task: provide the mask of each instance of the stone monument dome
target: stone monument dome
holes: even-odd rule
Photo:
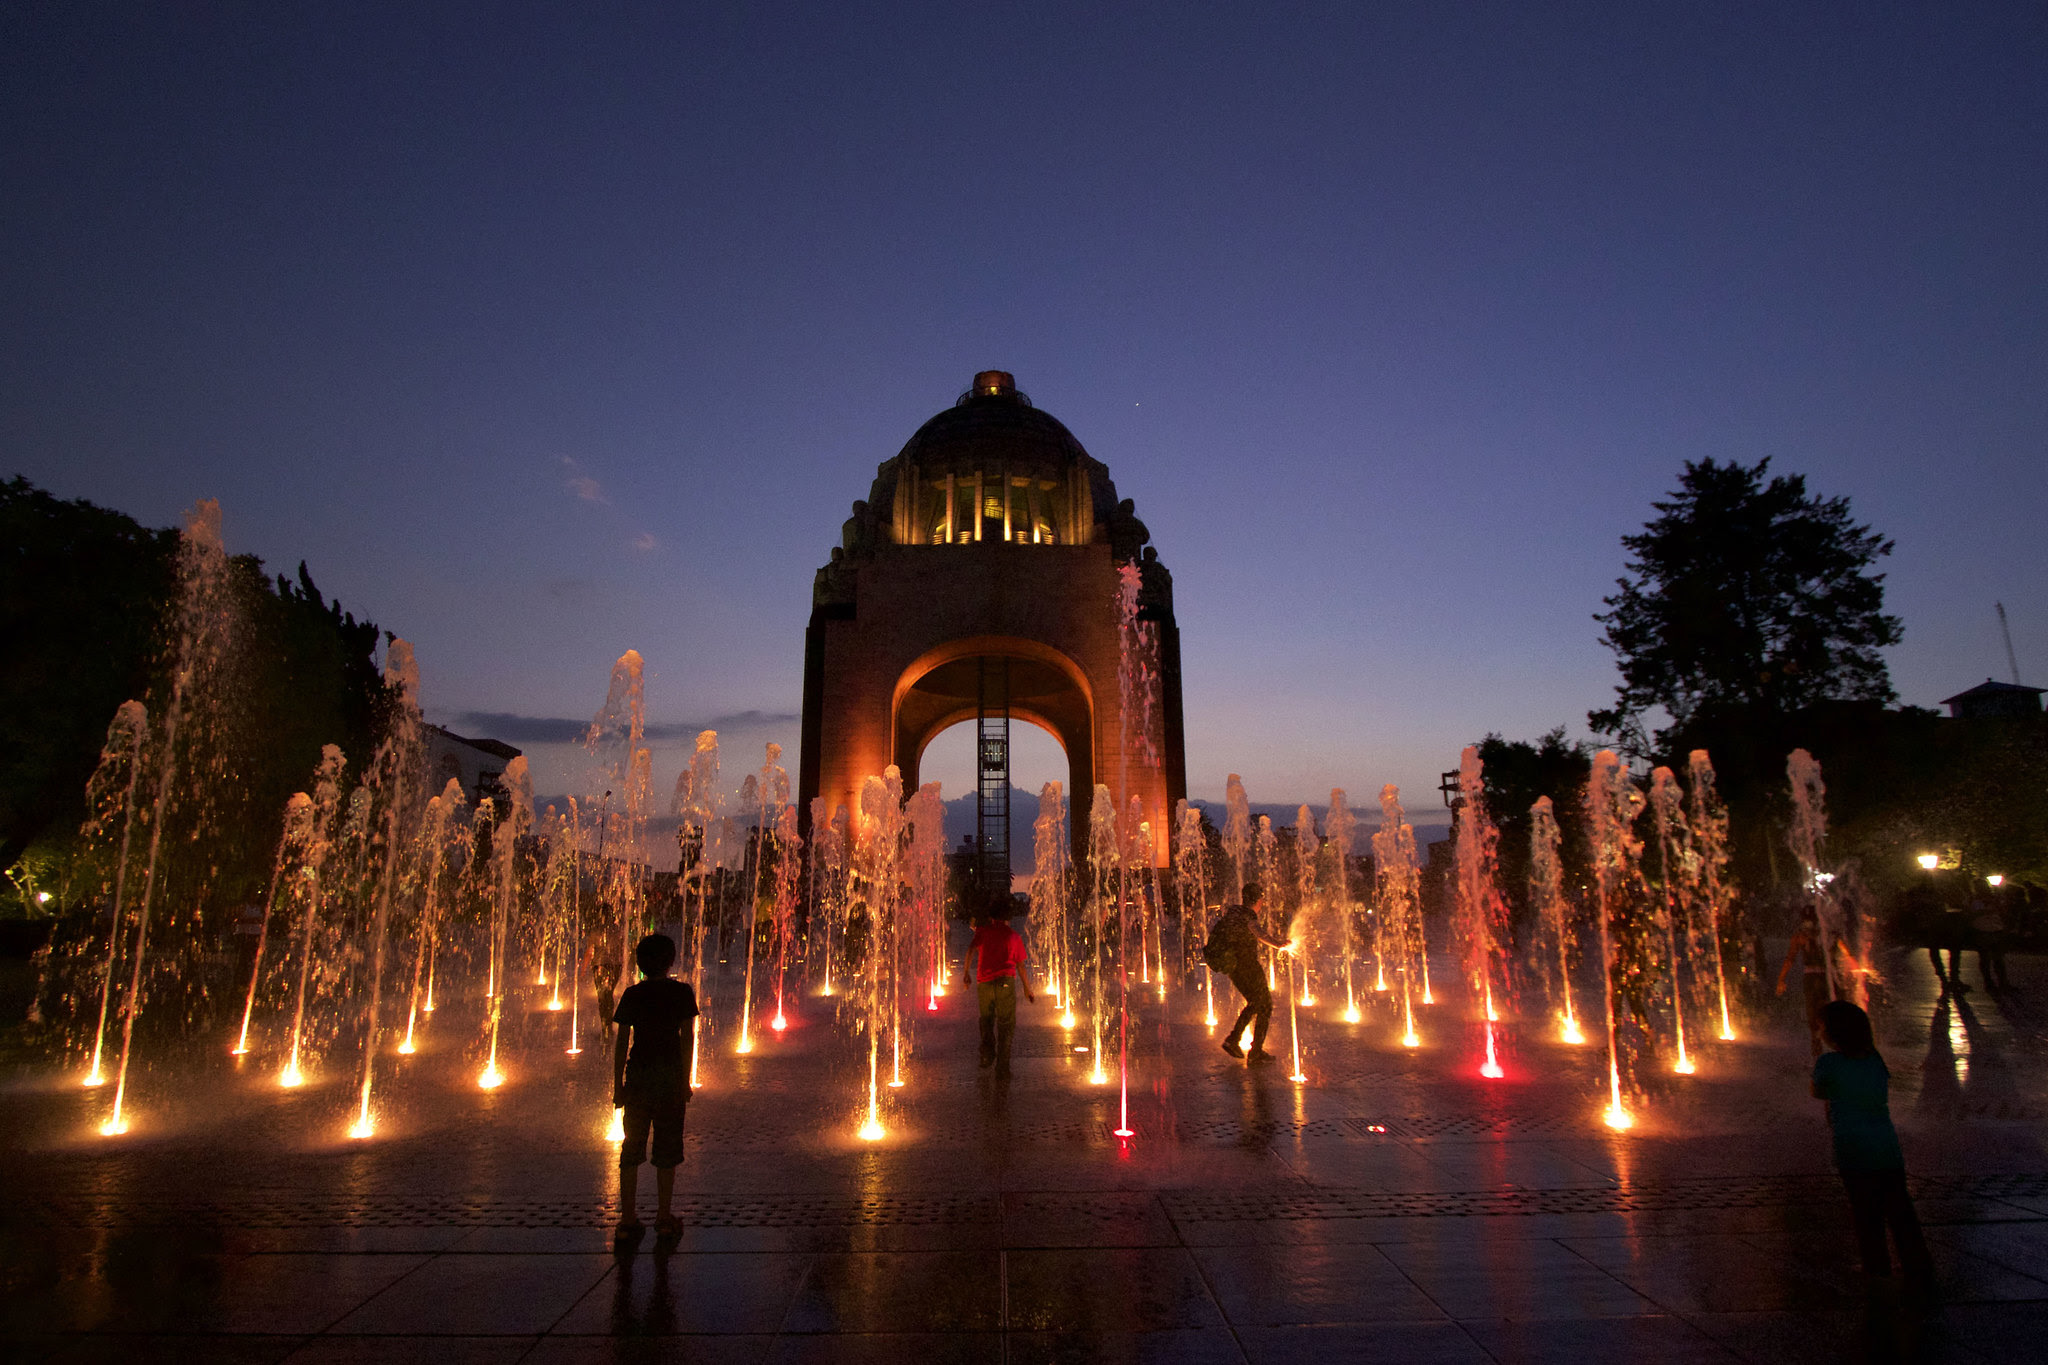
[[[853,556],[883,544],[922,545],[999,541],[1015,544],[1086,544],[1108,539],[1119,562],[1134,559],[1150,536],[1127,502],[1120,505],[1106,465],[1092,457],[1060,421],[1032,404],[1007,371],[982,371],[955,403],[923,423],[895,456],[880,465],[866,501],[856,503],[842,534],[842,550]]]
[[[984,370],[955,402],[923,423],[895,455],[879,464],[866,500],[856,501],[828,561],[817,571],[806,651],[799,811],[805,824],[853,800],[861,781],[893,763],[913,791],[924,748],[937,733],[965,719],[979,724],[980,860],[989,885],[1008,885],[1008,727],[1012,719],[1039,725],[1057,739],[1068,756],[1072,831],[1082,843],[1096,783],[1110,785],[1122,811],[1132,795],[1142,801],[1162,858],[1174,803],[1185,795],[1178,638],[1170,578],[1130,500],[1120,500],[1109,473],[1056,418],[1032,404],[1007,371]],[[1134,733],[1124,720],[1119,600],[1127,569],[1135,569],[1147,685],[1155,690]]]

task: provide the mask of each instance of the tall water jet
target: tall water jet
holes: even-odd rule
[[[693,921],[686,921],[686,934],[690,941],[692,983],[697,992],[701,1014],[692,1021],[690,1084],[693,1090],[702,1087],[701,1061],[703,1031],[713,995],[703,973],[703,958],[710,922],[708,906],[710,875],[714,870],[713,831],[718,825],[719,794],[717,788],[720,763],[717,731],[706,729],[696,736],[691,764],[677,787],[682,805],[678,836],[683,846],[678,880],[683,884],[686,917],[691,900],[690,887],[694,880],[696,913]]]
[[[775,1011],[770,1027],[779,1034],[788,1027],[785,996],[789,959],[793,944],[802,870],[801,846],[797,808],[792,804],[784,804],[777,818],[775,846],[777,853],[773,886],[773,950]]]
[[[946,842],[943,799],[939,782],[924,783],[907,803],[905,816],[909,831],[903,879],[910,896],[908,911],[914,952],[927,976],[925,995],[927,1012],[936,1012],[938,997],[944,993],[945,958]],[[894,1078],[901,1081],[900,1070]]]
[[[1125,824],[1126,837],[1119,844],[1117,954],[1118,958],[1119,1124],[1113,1135],[1123,1139],[1134,1136],[1128,1117],[1129,1081],[1129,923],[1135,897],[1138,901],[1138,932],[1141,945],[1145,934],[1142,898],[1142,881],[1135,893],[1131,883],[1132,867],[1143,868],[1150,862],[1149,823],[1141,820],[1142,802],[1133,794]]]
[[[361,1074],[358,1113],[349,1135],[358,1139],[373,1136],[375,1123],[371,1106],[375,1059],[379,1045],[386,945],[401,863],[406,850],[408,823],[417,817],[417,798],[423,785],[422,720],[417,706],[418,672],[410,643],[394,638],[388,645],[384,678],[391,695],[392,712],[386,737],[373,758],[368,776],[383,804],[383,866],[377,890],[370,932],[371,978],[364,1010]]]
[[[295,1088],[303,1084],[307,997],[309,992],[317,926],[326,891],[323,879],[327,860],[333,846],[332,830],[340,813],[342,775],[347,761],[337,745],[325,745],[313,779],[313,809],[308,845],[301,864],[299,946],[292,1028],[287,1061],[278,1078],[283,1088]]]
[[[151,913],[159,884],[162,837],[173,807],[180,771],[192,777],[197,800],[204,801],[206,784],[196,779],[200,764],[195,755],[206,736],[180,735],[188,720],[187,707],[198,696],[218,697],[224,691],[214,675],[225,655],[232,619],[228,590],[228,565],[222,541],[219,503],[204,499],[189,512],[180,543],[178,566],[180,592],[170,687],[155,763],[157,782],[151,817],[151,831],[136,919],[132,971],[123,1006],[121,1047],[112,1108],[100,1131],[109,1137],[127,1131],[124,1109],[135,1022],[141,1006]]]
[[[770,742],[766,745],[764,764],[758,777],[750,774],[742,787],[741,802],[755,817],[751,884],[746,912],[747,942],[739,1041],[735,1050],[743,1056],[754,1050],[751,1029],[756,953],[760,924],[761,884],[764,866],[770,861],[775,828],[783,805],[787,805],[789,786],[786,772],[779,763],[781,745]]]
[[[1181,945],[1185,964],[1192,967],[1197,963],[1187,961],[1205,941],[1207,925],[1207,845],[1200,811],[1183,798],[1177,803],[1174,848],[1175,885]],[[1213,1029],[1219,1024],[1215,1008],[1212,972],[1198,971],[1204,999],[1206,1027]]]
[[[1108,949],[1108,903],[1116,894],[1116,879],[1120,862],[1116,802],[1106,784],[1096,784],[1090,811],[1089,859],[1092,878],[1092,892],[1089,903],[1090,923],[1090,950],[1093,980],[1091,993],[1092,1063],[1089,1080],[1094,1084],[1107,1083],[1104,1043],[1107,1003],[1105,973]]]
[[[1480,1074],[1494,1080],[1505,1074],[1499,1062],[1495,1032],[1508,994],[1509,910],[1498,883],[1498,832],[1486,805],[1482,764],[1476,746],[1466,746],[1461,754],[1458,784],[1462,803],[1456,836],[1455,933],[1469,985],[1482,1009],[1486,1042]]]
[[[899,869],[903,832],[903,817],[900,773],[892,764],[882,776],[865,778],[859,796],[852,890],[848,897],[847,941],[858,941],[862,981],[853,1001],[867,1046],[868,1066],[865,1117],[857,1132],[863,1140],[874,1141],[886,1136],[880,1102],[883,1035],[890,1032],[900,1057],[900,942]]]
[[[1550,796],[1541,796],[1531,806],[1529,882],[1531,903],[1543,938],[1555,951],[1557,968],[1552,998],[1558,1009],[1559,1036],[1564,1043],[1581,1045],[1586,1039],[1579,1022],[1573,993],[1572,959],[1576,944],[1568,900],[1564,893],[1559,830]]]
[[[1231,772],[1226,779],[1226,821],[1221,836],[1222,844],[1231,866],[1231,884],[1226,889],[1225,901],[1233,904],[1241,902],[1243,888],[1247,881],[1247,860],[1252,849],[1253,837],[1248,798],[1239,775]]]
[[[1300,1007],[1312,1009],[1318,1002],[1312,979],[1312,967],[1317,946],[1318,912],[1317,882],[1321,857],[1321,842],[1310,807],[1304,803],[1298,806],[1295,834],[1295,911],[1288,939],[1299,945],[1295,953],[1302,979],[1299,997]]]
[[[126,882],[135,825],[139,817],[136,796],[144,771],[149,725],[146,709],[141,702],[132,700],[122,703],[109,727],[98,767],[88,785],[87,801],[89,814],[81,833],[90,840],[102,835],[118,820],[120,831],[112,876],[108,948],[90,1066],[82,1084],[90,1088],[104,1084],[102,1059],[115,973],[123,937]]]
[[[642,859],[645,824],[651,800],[651,756],[642,764],[644,732],[644,661],[638,651],[629,649],[616,660],[609,674],[606,700],[593,718],[581,741],[606,779],[607,788],[619,794],[622,811],[606,820],[606,840],[614,850],[610,860],[599,859],[599,900],[617,937],[620,990],[633,979],[633,949],[642,918],[639,913],[640,886],[637,868]]]
[[[1714,968],[1722,1041],[1735,1041],[1725,966],[1724,923],[1734,892],[1729,878],[1728,817],[1726,808],[1717,797],[1715,775],[1707,750],[1697,749],[1689,754],[1689,818],[1698,864],[1699,907],[1703,909]]]
[[[1673,1069],[1684,1076],[1697,1070],[1686,1044],[1683,975],[1678,943],[1678,921],[1685,917],[1690,901],[1689,839],[1684,822],[1683,797],[1671,768],[1660,766],[1653,770],[1649,802],[1658,849],[1661,892],[1656,903],[1659,926],[1663,933],[1677,1057]]]
[[[488,1002],[486,1063],[478,1079],[479,1088],[491,1090],[502,1084],[504,1077],[497,1063],[504,1002],[508,987],[507,953],[510,927],[518,903],[519,842],[531,828],[533,815],[531,781],[525,756],[511,758],[502,777],[508,806],[492,829],[489,867],[492,883],[490,950],[493,964]]]
[[[1355,977],[1356,952],[1354,914],[1350,896],[1349,872],[1351,852],[1356,836],[1357,818],[1348,807],[1346,791],[1332,788],[1325,824],[1328,850],[1334,864],[1332,904],[1340,925],[1339,947],[1346,999],[1344,1018],[1347,1023],[1359,1023],[1362,1016],[1357,1000]]]
[[[444,880],[451,855],[459,859],[469,847],[469,830],[458,818],[466,801],[458,779],[450,777],[441,793],[428,801],[420,836],[422,853],[421,882],[421,907],[415,933],[414,970],[410,993],[406,1034],[399,1047],[400,1054],[412,1055],[416,1047],[416,1031],[420,1014],[433,1010],[432,995],[433,971],[444,918]]]
[[[1634,1120],[1624,1102],[1621,1072],[1622,1051],[1617,1008],[1615,926],[1618,917],[1628,912],[1639,876],[1640,845],[1633,833],[1633,825],[1642,808],[1643,797],[1614,751],[1602,749],[1594,756],[1585,796],[1592,861],[1595,919],[1599,927],[1609,1075],[1609,1104],[1603,1118],[1609,1127],[1622,1131],[1632,1126]]]
[[[1047,993],[1061,1005],[1061,1026],[1071,1030],[1076,1023],[1072,1006],[1073,983],[1068,940],[1067,899],[1070,859],[1066,804],[1060,782],[1050,781],[1041,786],[1038,815],[1034,821],[1034,873],[1030,891],[1029,929],[1033,940],[1046,964]]]
[[[808,862],[810,931],[818,940],[814,959],[822,968],[822,995],[834,996],[835,925],[842,910],[838,898],[844,882],[846,808],[842,805],[832,812],[825,797],[813,797],[811,804],[812,840]]]
[[[1289,1079],[1299,1085],[1308,1079],[1303,1069],[1298,1009],[1314,1005],[1314,998],[1309,978],[1317,854],[1319,843],[1311,811],[1305,803],[1297,811],[1295,912],[1288,929],[1288,949],[1282,953],[1287,962],[1287,994],[1289,1005],[1289,1027],[1292,1068]],[[1302,981],[1298,994],[1294,980],[1299,965]]]
[[[1415,1025],[1415,964],[1426,955],[1426,942],[1422,925],[1415,839],[1399,801],[1398,787],[1387,783],[1381,793],[1382,825],[1373,839],[1377,876],[1378,910],[1384,946],[1396,960],[1401,989],[1404,1027],[1401,1043],[1411,1049],[1421,1044]]]
[[[300,791],[288,798],[282,823],[282,831],[273,863],[273,872],[265,898],[262,918],[253,955],[243,1014],[232,1056],[246,1056],[249,1050],[249,1032],[266,953],[270,923],[278,908],[281,885],[289,898],[291,886],[287,878],[287,868],[296,868],[312,838],[314,811],[311,797]]]
[[[1791,793],[1792,817],[1786,839],[1802,874],[1802,891],[1811,899],[1820,928],[1821,948],[1831,999],[1845,999],[1867,1008],[1869,983],[1872,970],[1872,926],[1860,899],[1853,901],[1843,896],[1835,874],[1823,866],[1823,851],[1827,834],[1826,791],[1820,763],[1804,748],[1792,750],[1786,764]]]
[[[1254,870],[1252,880],[1263,888],[1277,903],[1280,899],[1277,859],[1279,841],[1270,816],[1262,815],[1255,820],[1252,853]],[[1277,986],[1278,954],[1270,950],[1265,953],[1268,988]]]

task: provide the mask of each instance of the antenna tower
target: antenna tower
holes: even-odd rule
[[[2013,685],[2022,685],[2006,613],[2001,601],[1995,604],[2007,657]]]

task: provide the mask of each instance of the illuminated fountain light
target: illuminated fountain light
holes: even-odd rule
[[[564,1002],[558,997],[550,1000],[547,1009],[551,1012],[560,1012],[564,1007]]]
[[[1493,1022],[1490,1018],[1485,1029],[1486,1055],[1480,1070],[1482,1076],[1489,1079],[1501,1079],[1504,1075],[1504,1071],[1497,1058],[1493,1026]]]
[[[625,1137],[623,1122],[623,1110],[619,1108],[612,1108],[605,1132],[605,1140],[617,1144],[623,1144]]]
[[[86,1088],[96,1088],[105,1084],[106,1077],[100,1068],[96,1067],[81,1079],[81,1085]]]
[[[1343,1015],[1344,1022],[1356,1024],[1362,1021],[1362,1012],[1355,1003],[1347,1007]]]
[[[493,1062],[486,1066],[478,1078],[478,1088],[488,1091],[497,1089],[503,1085],[505,1077]]]
[[[771,1021],[771,1028],[779,1034],[787,1029],[787,1020],[784,1014],[779,1011]]]
[[[1572,1045],[1583,1045],[1587,1040],[1576,1018],[1570,1015],[1564,1015],[1560,1021],[1560,1038],[1564,1043]]]
[[[1634,1121],[1632,1116],[1616,1099],[1603,1113],[1603,1121],[1609,1128],[1619,1131],[1627,1130],[1633,1126]]]
[[[1674,1067],[1675,1073],[1683,1075],[1691,1075],[1696,1073],[1696,1065],[1689,1056],[1681,1054]]]
[[[97,1129],[100,1135],[110,1137],[126,1134],[129,1130],[129,1125],[125,1117],[113,1116],[104,1121]]]
[[[1067,1008],[1061,1014],[1059,1022],[1062,1029],[1070,1031],[1075,1028],[1077,1021],[1071,1009]]]
[[[279,1074],[278,1082],[281,1088],[290,1089],[301,1087],[305,1081],[304,1074],[294,1060]]]
[[[348,1135],[351,1139],[362,1140],[375,1136],[375,1125],[372,1117],[366,1114],[358,1117],[357,1121],[348,1129]]]
[[[401,1055],[413,1055],[416,1051],[415,1045],[409,1037],[400,1043],[396,1050]]]

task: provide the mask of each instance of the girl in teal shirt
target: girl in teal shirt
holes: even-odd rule
[[[1888,1109],[1889,1071],[1874,1045],[1871,1023],[1865,1011],[1850,1002],[1835,1000],[1820,1009],[1821,1033],[1829,1048],[1814,1064],[1811,1093],[1826,1103],[1836,1163],[1848,1195],[1865,1272],[1873,1276],[1889,1276],[1891,1265],[1886,1236],[1888,1226],[1908,1286],[1922,1291],[1932,1287],[1932,1265],[1908,1192],[1901,1148]]]

